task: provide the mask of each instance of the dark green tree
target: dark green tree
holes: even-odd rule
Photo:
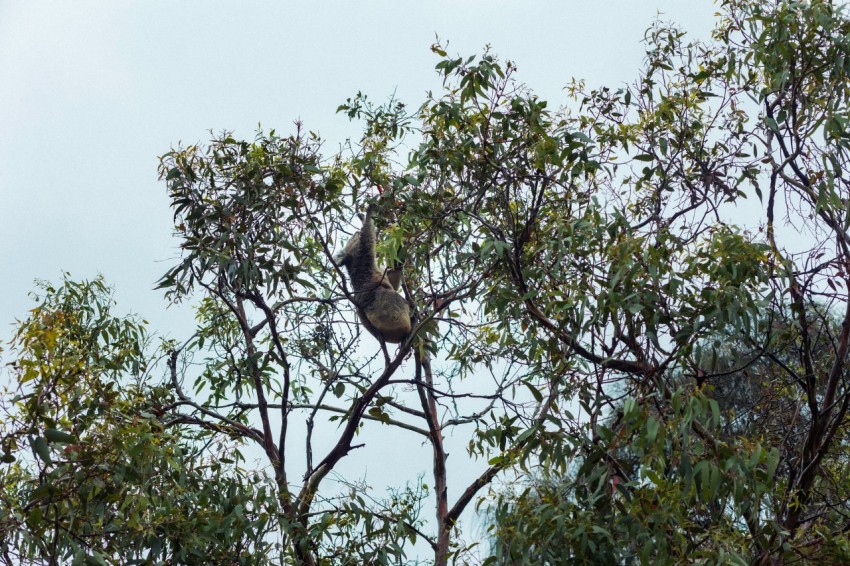
[[[0,555],[6,564],[44,563],[48,564],[165,563],[268,563],[266,536],[273,531],[276,502],[261,475],[232,465],[240,457],[235,445],[225,437],[209,439],[215,446],[203,446],[190,429],[165,416],[174,395],[162,386],[147,386],[154,365],[144,355],[146,336],[143,321],[111,315],[113,305],[108,289],[100,279],[81,283],[66,281],[58,287],[45,284],[28,319],[20,323],[13,342],[15,357],[9,369],[18,386],[2,403],[3,421],[0,505]],[[210,448],[219,455],[210,458]]]
[[[198,539],[163,467],[172,451],[193,475],[180,493],[240,522],[236,561],[317,564],[401,563],[421,540],[433,549],[435,563],[476,561],[476,550],[458,520],[501,477],[570,478],[523,501],[536,516],[546,506],[546,528],[522,533],[524,547],[541,561],[680,563],[689,560],[768,563],[847,559],[847,351],[850,344],[849,152],[850,23],[844,9],[829,2],[724,1],[712,41],[694,42],[673,25],[658,22],[646,32],[646,63],[635,83],[614,89],[571,84],[568,107],[555,111],[514,79],[515,67],[491,54],[457,59],[435,44],[443,87],[413,111],[397,101],[376,105],[360,94],[339,109],[363,124],[363,137],[344,152],[325,157],[319,138],[298,128],[289,137],[262,131],[250,142],[222,133],[203,146],[177,147],[162,157],[161,172],[171,199],[182,253],[159,282],[172,301],[190,300],[197,310],[198,330],[184,341],[143,349],[138,338],[89,326],[94,342],[54,333],[54,321],[44,325],[43,338],[60,350],[86,347],[86,360],[118,356],[120,364],[69,375],[29,339],[33,322],[23,322],[6,368],[18,396],[7,403],[2,435],[15,527],[2,543],[17,559],[49,562],[69,555],[114,561],[122,548],[141,548],[162,560],[190,561],[190,552],[230,557],[211,532]],[[75,484],[49,488],[67,445],[114,452],[114,459],[143,458],[151,473],[129,483],[135,491],[163,482],[155,496],[179,523],[160,538],[113,537],[107,549],[76,520]],[[383,349],[357,322],[346,278],[330,259],[360,225],[357,215],[374,203],[381,264],[403,269],[414,332],[396,348]],[[425,487],[415,478],[374,500],[364,484],[337,476],[340,461],[369,462],[368,419],[394,429],[401,442],[430,443],[432,476]],[[720,335],[747,346],[751,357],[735,372],[759,372],[753,383],[802,418],[750,424],[733,433],[717,398],[723,387],[710,344]],[[116,413],[94,411],[90,425],[77,425],[75,406],[110,398],[98,388],[75,397],[50,383],[82,374],[123,396]],[[123,443],[98,444],[98,433],[115,439],[150,433],[157,441],[135,457]],[[452,466],[480,466],[475,482],[450,486]],[[468,453],[447,458],[444,437],[468,438]],[[45,297],[73,297],[73,316],[97,303],[64,290]],[[547,535],[570,543],[558,555],[548,556]],[[252,469],[240,459],[250,445],[264,460]],[[496,524],[521,529],[523,522],[499,522],[515,507],[496,508]],[[86,477],[100,467],[86,457],[73,472]],[[86,510],[105,524],[111,510],[101,506]],[[67,509],[67,525],[51,509],[59,500]],[[794,344],[794,356],[776,356],[781,344]],[[778,434],[777,423],[794,423],[787,438]],[[430,522],[421,512],[426,501],[435,503]],[[209,529],[235,528],[223,518]],[[117,506],[131,500],[117,491]]]
[[[849,401],[846,363],[850,329],[847,290],[847,222],[848,18],[844,8],[829,2],[767,3],[726,2],[711,44],[690,43],[675,27],[659,23],[648,34],[647,68],[635,84],[615,94],[602,88],[581,99],[599,141],[605,138],[627,172],[620,196],[608,197],[631,208],[621,211],[632,230],[656,224],[659,234],[672,234],[679,250],[659,244],[658,234],[632,249],[627,272],[614,272],[617,287],[633,298],[646,297],[622,313],[624,325],[611,316],[601,320],[614,326],[613,336],[633,353],[635,361],[655,360],[645,378],[599,380],[604,387],[583,406],[590,423],[572,475],[541,462],[528,491],[515,490],[494,507],[495,556],[519,558],[524,548],[538,549],[540,561],[680,563],[686,561],[775,563],[803,561],[842,563],[848,560],[847,410]],[[726,220],[745,196],[759,203],[762,214],[743,233]],[[701,234],[707,253],[696,270],[680,262],[690,234]],[[645,283],[668,270],[646,260],[665,248],[675,276],[648,290]],[[740,237],[756,246],[763,258],[733,258],[727,245]],[[670,301],[670,296],[709,299],[702,308]],[[645,163],[640,172],[624,163],[624,152]],[[663,338],[654,321],[671,320]],[[567,549],[557,555],[546,544],[554,541]],[[646,206],[643,220],[634,217],[640,202]],[[712,193],[722,199],[710,205]],[[705,279],[713,271],[720,280]]]

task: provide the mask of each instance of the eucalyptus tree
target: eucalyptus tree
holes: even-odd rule
[[[216,530],[200,542],[156,533],[192,533],[189,513],[179,529],[110,535],[111,548],[97,543],[105,533],[76,523],[74,488],[54,489],[60,466],[86,477],[95,464],[67,446],[92,446],[101,430],[123,437],[127,419],[143,427],[156,448],[147,458],[198,472],[175,489],[207,507],[231,505],[212,529],[240,528],[237,561],[306,564],[403,562],[425,548],[437,564],[473,562],[481,557],[460,516],[515,476],[566,479],[553,499],[541,492],[496,504],[494,533],[506,541],[491,560],[618,562],[749,561],[847,557],[847,351],[850,341],[847,150],[850,26],[844,9],[827,2],[773,2],[723,1],[713,39],[694,42],[672,24],[658,22],[647,31],[645,64],[634,84],[591,89],[573,81],[567,106],[555,110],[516,80],[517,67],[487,51],[476,57],[453,57],[439,44],[433,46],[443,87],[413,109],[397,101],[375,105],[363,94],[351,98],[338,110],[363,124],[363,136],[338,153],[327,155],[318,136],[297,126],[290,136],[267,131],[245,141],[224,132],[205,145],[177,146],[162,157],[160,172],[171,200],[181,253],[159,282],[170,301],[189,301],[197,308],[197,330],[190,336],[145,349],[134,335],[87,325],[89,340],[43,327],[37,341],[29,340],[39,316],[76,316],[94,304],[92,296],[52,291],[17,336],[7,370],[19,389],[3,431],[4,473],[16,486],[7,498],[17,536],[3,538],[4,548],[34,559],[74,554],[115,561],[120,545],[148,550],[154,560],[226,551]],[[413,315],[412,333],[398,347],[380,344],[359,325],[345,276],[332,259],[373,205],[381,264],[404,273],[403,293]],[[720,402],[722,372],[759,372],[760,390],[779,398],[793,425],[786,437],[751,426],[738,436],[724,433]],[[95,375],[115,391],[133,392],[118,415],[97,412],[80,420],[59,372],[39,343],[88,348],[82,359],[98,360],[117,347],[120,364],[81,366],[72,381]],[[427,481],[414,475],[380,496],[340,470],[362,469],[388,450],[368,421],[393,431],[393,451],[428,443]],[[719,335],[749,348],[739,367],[718,369],[712,365]],[[449,437],[466,439],[467,454],[446,451]],[[457,483],[459,468],[478,470],[472,483]],[[100,389],[81,393],[93,408],[102,396]],[[115,455],[138,455],[121,443],[107,448]],[[535,520],[515,520],[518,500]],[[168,510],[166,491],[148,495]],[[35,457],[25,459],[23,439],[29,439]],[[547,554],[554,539],[564,543],[557,555]],[[786,344],[795,344],[794,357],[779,355]],[[186,460],[165,458],[170,445]],[[67,307],[53,308],[57,296],[67,297]],[[113,506],[88,509],[105,517]]]
[[[711,42],[692,42],[673,25],[658,23],[648,31],[646,65],[637,82],[621,89],[574,90],[582,108],[574,120],[593,143],[600,168],[595,196],[608,221],[593,223],[607,230],[597,238],[601,257],[587,263],[598,273],[582,294],[589,314],[562,326],[598,350],[597,361],[575,349],[571,355],[585,360],[585,379],[600,386],[582,402],[585,420],[577,465],[557,478],[543,455],[529,489],[510,492],[494,508],[494,558],[536,550],[541,561],[667,562],[698,561],[768,564],[799,560],[844,562],[848,559],[848,386],[846,362],[850,333],[847,269],[848,183],[848,56],[850,24],[845,7],[831,2],[747,2],[725,1]],[[575,261],[583,255],[575,245],[565,255]],[[737,360],[737,364],[717,365],[718,355]]]

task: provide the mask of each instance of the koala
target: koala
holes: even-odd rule
[[[402,278],[401,269],[386,270],[382,271],[377,268],[375,251],[376,241],[376,229],[371,217],[373,206],[368,207],[361,230],[349,240],[343,250],[334,255],[334,261],[338,266],[346,268],[350,279],[352,290],[352,300],[356,308],[359,319],[365,328],[381,342],[400,343],[409,336],[411,329],[411,319],[407,302],[397,291],[401,285]]]

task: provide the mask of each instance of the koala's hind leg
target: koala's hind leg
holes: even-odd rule
[[[411,333],[411,323],[408,305],[406,301],[394,291],[386,289],[380,289],[375,300],[363,309],[369,324],[379,333],[379,338],[389,343],[401,343]]]
[[[400,289],[402,282],[402,270],[399,268],[395,269],[387,269],[385,275],[387,279],[390,283],[394,290],[398,291]]]
[[[378,340],[380,346],[384,356],[385,364],[389,366],[390,358],[386,346],[387,341],[382,334],[372,323],[364,310],[358,308],[357,313],[363,327]]]

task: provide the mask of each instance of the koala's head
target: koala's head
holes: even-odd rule
[[[358,232],[353,235],[342,250],[334,254],[333,259],[336,264],[341,267],[350,265],[352,259],[358,248],[360,239],[360,233]]]

